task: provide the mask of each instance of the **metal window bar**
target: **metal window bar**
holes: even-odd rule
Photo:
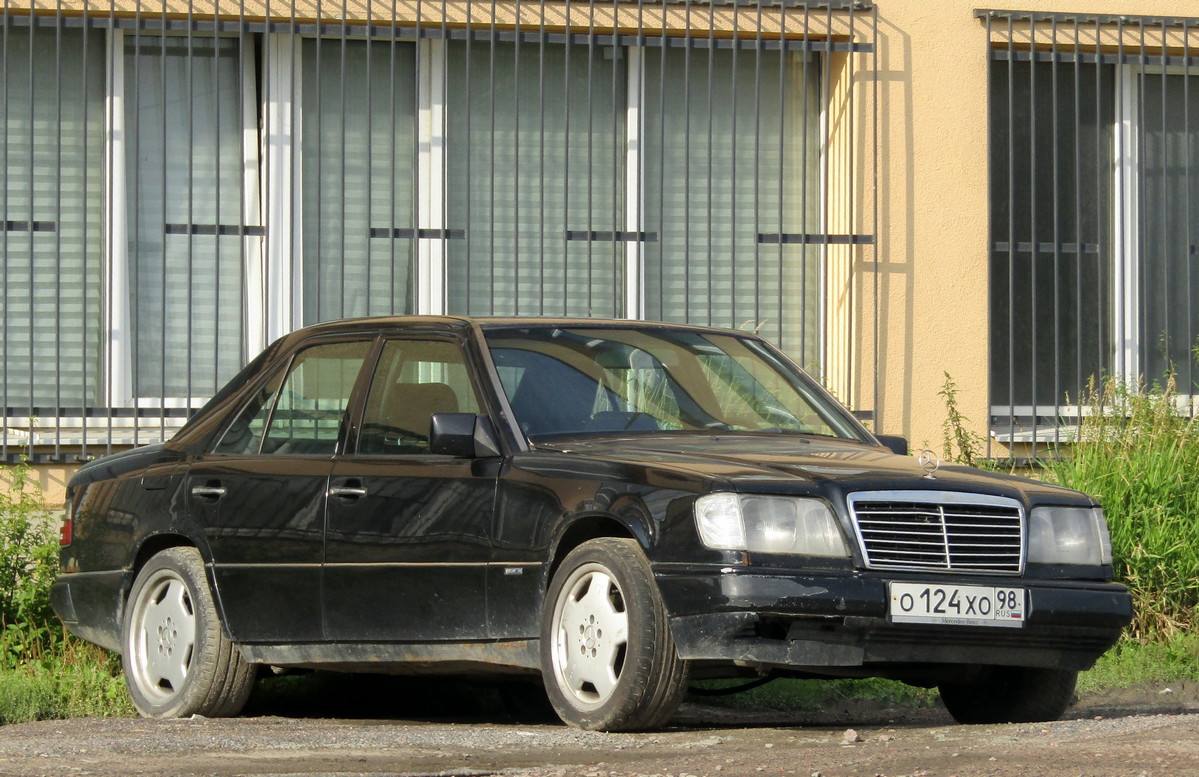
[[[877,419],[878,374],[860,377],[852,343],[841,375],[825,375],[827,250],[875,251],[877,193],[863,209],[860,193],[877,182],[877,78],[870,116],[853,84],[876,67],[877,13],[869,2],[701,0],[567,1],[565,26],[549,22],[542,3],[529,0],[419,0],[414,13],[393,3],[389,19],[354,19],[348,2],[318,0],[316,21],[289,2],[268,1],[265,18],[248,18],[244,2],[222,16],[196,1],[178,16],[147,0],[133,7],[31,10],[7,1],[0,16],[0,115],[4,136],[0,159],[0,330],[0,461],[78,462],[122,448],[165,440],[254,352],[289,329],[321,318],[386,313],[525,313],[658,318],[757,328],[850,393],[856,384],[874,386],[857,399],[859,416]],[[850,135],[835,142],[867,151],[834,169],[821,158],[831,141],[818,116],[833,98],[847,100]],[[687,21],[676,30],[662,21],[679,5]],[[715,11],[730,7],[731,29],[717,29]],[[59,131],[34,136],[34,115]],[[834,73],[828,62],[835,53],[846,71]],[[855,337],[860,325],[849,319],[842,330]],[[854,279],[849,298],[867,288]]]
[[[1011,457],[1034,460],[1078,438],[1087,414],[1106,411],[1105,379],[1135,387],[1175,382],[1177,410],[1193,417],[1199,409],[1199,321],[1193,300],[1196,293],[1196,248],[1190,225],[1196,219],[1192,158],[1199,145],[1199,130],[1192,122],[1194,47],[1199,18],[996,11],[983,9],[974,13],[986,24],[991,75],[991,442],[1001,443]]]

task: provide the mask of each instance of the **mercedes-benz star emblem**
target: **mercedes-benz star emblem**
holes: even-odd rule
[[[927,449],[923,449],[918,455],[917,460],[919,464],[926,472],[925,478],[934,479],[934,474],[940,467],[941,461],[934,451]]]

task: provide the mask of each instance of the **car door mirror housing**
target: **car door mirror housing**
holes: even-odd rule
[[[467,413],[438,412],[431,416],[429,447],[431,453],[466,458],[475,458],[497,456],[501,453],[492,422],[485,416]]]
[[[901,436],[889,435],[876,435],[877,441],[897,455],[905,456],[909,454],[909,444],[907,439]]]

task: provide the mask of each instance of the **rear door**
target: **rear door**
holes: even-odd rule
[[[323,558],[326,492],[334,458],[344,434],[345,417],[353,388],[372,344],[371,338],[322,340],[298,350],[285,371],[281,367],[244,406],[210,452],[195,461],[189,471],[186,492],[192,516],[202,524],[209,539],[214,563],[214,576],[229,629],[237,641],[271,643],[322,640],[320,575]]]
[[[432,336],[386,339],[368,390],[354,453],[337,458],[330,480],[324,578],[325,621],[328,636],[335,641],[426,641],[483,639],[487,634],[486,572],[491,548],[492,513],[499,460],[454,458],[429,452],[430,418],[434,412],[479,413],[480,404],[463,349],[455,338]]]

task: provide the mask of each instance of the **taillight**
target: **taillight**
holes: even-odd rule
[[[73,536],[73,504],[72,500],[68,499],[66,505],[65,515],[62,523],[60,527],[60,546],[67,546],[71,544]]]

